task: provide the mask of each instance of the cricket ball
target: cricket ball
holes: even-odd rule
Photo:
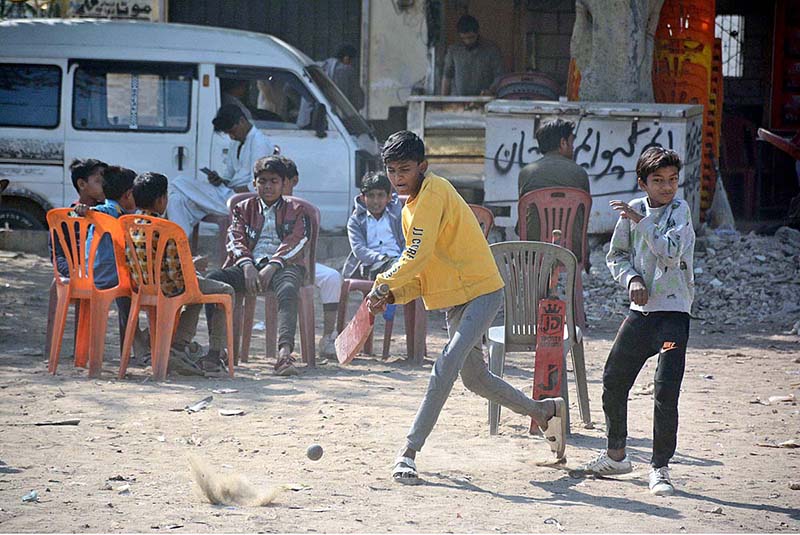
[[[311,444],[307,449],[306,455],[310,460],[315,461],[319,460],[323,455],[323,448],[318,444]]]

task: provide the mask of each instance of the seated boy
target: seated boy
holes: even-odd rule
[[[185,307],[181,315],[174,335],[169,362],[169,370],[183,375],[194,375],[219,376],[225,374],[223,354],[226,333],[224,314],[214,314],[210,326],[210,344],[208,353],[196,363],[189,354],[189,347],[195,335],[201,308],[201,304],[193,304]],[[168,181],[165,175],[148,172],[137,176],[133,185],[133,193],[138,213],[154,217],[161,218],[166,210],[168,199]],[[165,249],[161,270],[161,291],[169,297],[181,294],[185,289],[183,274],[177,248],[173,240],[170,240]],[[223,282],[207,279],[198,275],[197,278],[200,291],[205,294],[225,294],[234,295],[233,288]],[[146,240],[144,232],[133,232],[132,237],[138,262],[146,269]],[[133,258],[131,252],[126,251],[128,265],[132,266]],[[131,268],[131,274],[134,284],[138,283],[136,271]],[[152,243],[154,250],[157,245],[157,238]]]
[[[259,159],[254,166],[254,187],[258,196],[238,203],[232,208],[232,221],[228,230],[227,257],[222,268],[208,274],[208,278],[228,283],[238,292],[256,293],[271,289],[275,292],[278,303],[278,357],[274,367],[274,374],[281,376],[296,375],[299,371],[294,367],[292,354],[297,321],[298,295],[305,275],[304,248],[308,242],[307,229],[302,208],[297,203],[282,196],[285,181],[289,178],[287,166],[280,157],[272,156]]]
[[[355,207],[348,221],[347,229],[351,252],[345,262],[343,273],[344,277],[374,280],[376,276],[389,268],[400,256],[405,246],[402,225],[402,205],[396,193],[391,192],[391,184],[386,174],[382,172],[365,174],[360,188],[361,194],[354,199]]]
[[[315,276],[314,285],[319,289],[323,310],[323,336],[320,341],[320,354],[325,357],[336,355],[334,343],[337,335],[336,328],[337,313],[342,284],[342,277],[339,272],[317,261],[315,265]],[[283,196],[293,196],[293,191],[299,181],[299,173],[295,163],[283,155],[282,159],[287,167],[289,177],[284,183]]]
[[[90,159],[74,159],[70,165],[70,172],[73,185],[79,195],[78,200],[72,203],[72,208],[81,203],[91,208],[106,201],[103,189],[103,174],[108,165],[100,160]],[[53,245],[51,236],[48,241],[49,248],[55,247],[55,261],[58,273],[63,277],[69,277],[69,268],[65,252],[58,241]],[[65,238],[69,244],[70,236],[65,233]]]

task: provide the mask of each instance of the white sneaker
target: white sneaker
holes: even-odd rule
[[[323,336],[320,342],[320,352],[322,356],[326,357],[331,356],[335,356],[336,353],[335,348],[335,340],[338,334],[336,331],[334,331],[328,335]]]
[[[605,449],[597,458],[577,468],[575,471],[585,475],[608,476],[626,474],[632,472],[632,466],[627,457],[620,461],[616,461],[610,458]]]
[[[671,482],[668,466],[657,468],[652,468],[649,477],[649,486],[651,494],[658,496],[668,496],[674,494],[674,488]]]

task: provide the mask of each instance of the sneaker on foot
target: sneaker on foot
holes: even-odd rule
[[[172,350],[170,352],[168,363],[168,372],[186,376],[203,376],[204,372],[193,362],[189,360],[185,353]]]
[[[656,468],[651,468],[649,479],[649,486],[651,494],[658,496],[668,496],[674,494],[674,488],[671,482],[668,466]]]
[[[586,475],[607,476],[626,474],[632,472],[632,466],[627,456],[620,461],[615,461],[608,456],[607,451],[603,451],[597,458],[585,464],[578,467],[575,471]]]
[[[223,377],[228,373],[224,358],[225,352],[210,351],[197,362],[198,367],[203,371],[206,377]]]
[[[291,357],[282,358],[278,360],[275,366],[274,371],[275,376],[289,376],[298,375],[299,373],[297,369],[294,365],[295,358]]]
[[[335,348],[335,340],[338,333],[335,331],[325,336],[324,335],[320,342],[320,352],[322,357],[328,357],[335,356],[336,353]]]

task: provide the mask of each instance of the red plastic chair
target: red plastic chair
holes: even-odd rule
[[[177,319],[183,306],[189,304],[216,304],[222,306],[226,316],[228,362],[229,376],[234,376],[233,325],[232,298],[227,294],[203,294],[200,290],[187,237],[179,225],[164,219],[137,214],[122,216],[119,221],[122,228],[126,245],[133,255],[134,247],[131,232],[138,231],[144,234],[146,242],[146,261],[144,267],[137,261],[132,264],[140,284],[132,293],[132,300],[119,372],[119,377],[124,378],[129,360],[139,313],[142,308],[147,312],[150,326],[153,377],[160,380],[167,376],[169,355]],[[161,290],[161,271],[166,245],[173,239],[177,247],[185,286],[184,293],[171,297],[165,296]]]
[[[320,213],[317,207],[305,200],[292,196],[284,196],[284,199],[292,200],[300,204],[309,218],[309,241],[304,250],[305,280],[299,291],[298,313],[300,336],[301,352],[303,359],[309,367],[316,367],[315,352],[314,284],[315,276],[316,251],[320,222]],[[237,321],[237,325],[241,325],[241,346],[238,356],[242,362],[248,362],[257,295],[244,295],[243,298],[237,294],[237,304],[243,300],[243,316],[241,322]],[[266,359],[275,359],[277,348],[277,300],[274,292],[269,288],[265,293],[265,319]],[[233,195],[228,202],[229,211],[236,203],[256,195],[256,193],[246,192]]]
[[[487,208],[479,205],[469,204],[470,207],[477,219],[486,238],[488,238],[490,232],[494,225],[494,218],[492,212]]]
[[[528,192],[521,197],[518,204],[518,228],[521,241],[535,240],[549,242],[554,228],[562,231],[560,245],[575,253],[576,245],[573,241],[573,230],[578,212],[582,209],[583,214],[581,256],[578,260],[578,273],[588,265],[589,253],[587,232],[589,215],[591,211],[592,202],[591,195],[582,189],[565,187],[561,188],[553,187],[539,189]],[[576,280],[576,290],[575,294],[576,308],[576,320],[579,326],[585,329],[585,315],[583,301],[582,277],[578,276]],[[532,205],[538,212],[540,227],[540,236],[527,236],[527,215]]]
[[[202,218],[201,222],[216,224],[218,228],[217,239],[216,238],[218,261],[221,265],[225,261],[227,252],[226,249],[226,233],[230,222],[229,215],[224,215],[208,214]],[[191,250],[196,253],[198,249],[199,233],[199,223],[193,227],[191,238]]]
[[[90,210],[85,217],[71,216],[72,208],[51,209],[46,215],[54,245],[57,239],[64,251],[69,267],[69,278],[65,279],[58,273],[55,262],[55,247],[53,247],[53,265],[57,298],[50,344],[48,371],[55,375],[57,367],[70,302],[80,304],[76,329],[75,366],[85,367],[88,361],[89,377],[97,377],[101,372],[108,315],[111,303],[117,298],[131,295],[128,270],[124,258],[124,241],[119,221],[111,216]],[[94,281],[94,261],[101,238],[105,233],[111,237],[114,251],[119,282],[117,286],[106,289],[96,289]],[[85,244],[91,224],[95,226],[93,239],[87,255]]]

